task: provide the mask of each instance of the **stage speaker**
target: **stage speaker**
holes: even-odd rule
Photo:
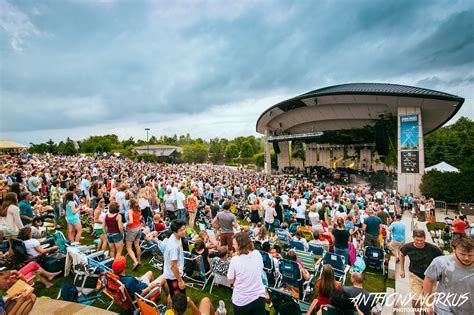
[[[376,123],[375,128],[375,147],[377,152],[380,156],[384,156],[388,154],[389,152],[389,147],[386,129],[385,123],[382,121],[380,121]]]
[[[273,148],[276,154],[280,154],[281,153],[278,142],[272,142]]]

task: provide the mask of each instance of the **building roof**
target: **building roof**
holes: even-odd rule
[[[279,103],[269,108],[258,118],[256,128],[257,132],[264,134],[267,128],[271,135],[311,133],[312,132],[357,129],[368,125],[372,127],[379,118],[380,114],[397,116],[398,107],[421,107],[423,127],[423,133],[427,134],[442,126],[457,113],[465,100],[461,97],[438,91],[403,85],[379,83],[354,83],[327,87],[311,91]]]
[[[458,173],[461,171],[455,167],[443,161],[435,165],[425,168],[425,173],[432,170],[436,170],[442,172],[454,172]]]
[[[145,146],[141,146],[135,147],[135,151],[143,151],[140,153],[146,153],[147,149],[151,154],[154,154],[158,156],[168,156],[175,152],[175,151],[180,152],[182,151],[182,148],[177,146],[165,145],[143,145]]]
[[[8,140],[0,140],[0,149],[23,149],[28,147],[26,146],[22,145],[12,141]]]

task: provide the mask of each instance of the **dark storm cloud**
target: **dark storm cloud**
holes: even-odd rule
[[[64,1],[42,2],[38,8],[29,1],[13,2],[2,0],[0,5],[10,13],[8,21],[1,15],[2,58],[0,96],[5,115],[2,115],[1,131],[19,131],[70,128],[110,122],[129,122],[137,119],[164,120],[174,115],[198,114],[216,107],[251,99],[261,99],[279,93],[294,95],[332,84],[360,81],[388,81],[402,77],[412,77],[411,82],[443,89],[456,83],[472,86],[473,40],[473,3],[469,1],[357,1],[328,1],[268,2],[242,1],[225,5],[219,1],[189,2],[152,2],[144,1],[103,3]]]

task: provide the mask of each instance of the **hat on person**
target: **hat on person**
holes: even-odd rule
[[[122,272],[125,270],[126,264],[126,260],[124,256],[121,256],[117,258],[113,261],[112,268],[113,272],[117,274]]]

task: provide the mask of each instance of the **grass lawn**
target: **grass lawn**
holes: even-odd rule
[[[233,314],[232,310],[231,297],[232,293],[231,289],[224,287],[218,287],[214,286],[212,294],[209,294],[210,282],[203,291],[192,288],[186,288],[187,294],[197,305],[202,298],[206,296],[210,298],[216,307],[220,299],[226,303],[227,314]],[[365,282],[364,287],[371,292],[385,292],[387,287],[395,288],[395,282],[382,276],[380,272],[373,271],[374,274],[368,272],[364,273]],[[50,289],[46,289],[40,284],[35,284],[35,294],[39,297],[43,296],[55,299],[59,292],[59,288],[62,282],[73,282],[73,277],[71,275],[66,278],[53,279],[54,286]],[[144,264],[132,272],[132,262],[128,259],[126,273],[133,276],[140,276],[150,269],[153,273],[156,279],[162,272],[146,264],[150,258],[144,256],[142,264]],[[83,239],[81,243],[86,244],[91,244],[93,239],[89,233],[83,232]],[[124,312],[117,306],[113,305],[110,310],[122,314],[128,314],[128,312]],[[97,300],[93,305],[104,309],[106,305]],[[111,300],[103,293],[102,298],[107,304]],[[66,222],[62,221],[62,231],[66,234],[65,230]],[[350,274],[344,285],[351,285],[350,278]],[[167,298],[162,294],[162,303],[165,304]],[[127,252],[124,248],[124,254]]]

